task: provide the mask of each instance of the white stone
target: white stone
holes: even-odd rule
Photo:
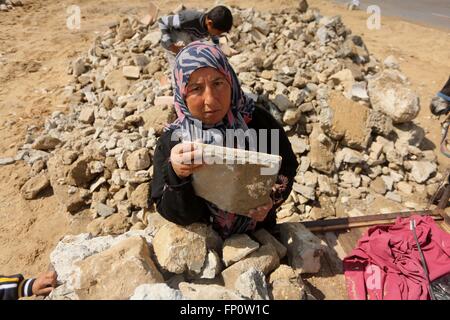
[[[130,298],[130,300],[184,300],[181,291],[170,288],[167,284],[163,283],[158,283],[154,284],[144,284],[139,286],[135,289],[134,293]]]
[[[428,180],[433,173],[436,172],[437,168],[436,164],[428,161],[411,161],[411,175],[414,180],[418,183],[423,183]]]

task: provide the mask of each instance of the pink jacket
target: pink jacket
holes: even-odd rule
[[[413,233],[410,229],[410,220],[414,219],[416,223],[416,233],[429,270],[430,282],[450,272],[450,235],[438,227],[431,217],[415,215],[409,218],[397,218],[394,225],[383,225],[370,228],[358,242],[357,246],[343,262],[348,294],[350,299],[389,300],[424,300],[429,299],[428,288],[428,282],[424,273],[419,254]]]

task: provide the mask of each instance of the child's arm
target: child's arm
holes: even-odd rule
[[[168,50],[173,51],[173,46],[175,45],[172,39],[171,32],[174,29],[179,29],[180,27],[180,19],[179,15],[171,15],[167,16],[164,16],[158,19],[158,22],[159,28],[162,34],[161,39],[161,44],[164,48]]]
[[[28,279],[24,279],[23,275],[19,274],[15,275],[9,276],[4,276],[0,275],[0,300],[16,300],[23,297],[32,296],[33,294],[32,290],[33,284],[36,280],[34,278]]]

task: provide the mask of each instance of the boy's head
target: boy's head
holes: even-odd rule
[[[231,30],[233,23],[233,18],[231,12],[227,7],[223,6],[216,6],[207,13],[205,23],[209,34],[214,35],[219,35],[225,32],[229,32]]]

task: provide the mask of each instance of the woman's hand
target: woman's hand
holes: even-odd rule
[[[259,222],[264,221],[267,215],[272,208],[273,206],[273,202],[271,198],[270,201],[270,202],[265,205],[259,207],[251,210],[248,212],[247,216]]]
[[[171,151],[170,160],[173,168],[175,172],[179,178],[185,178],[189,176],[197,169],[203,165],[202,160],[202,152],[201,148],[197,145],[190,143],[180,143],[173,147]]]

